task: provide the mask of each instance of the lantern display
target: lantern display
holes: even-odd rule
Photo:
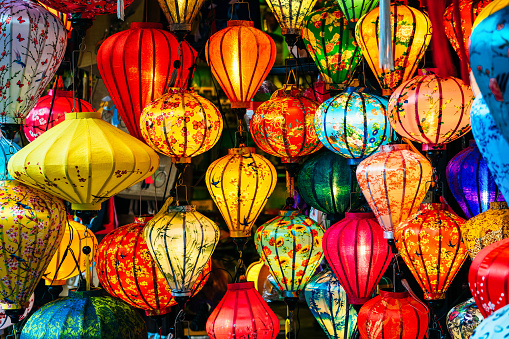
[[[474,98],[470,87],[464,84],[462,80],[452,77],[443,77],[435,74],[417,76],[399,86],[390,97],[388,109],[388,116],[390,123],[397,133],[401,136],[423,144],[423,150],[442,148],[448,143],[458,138],[470,130],[470,107]]]
[[[0,45],[4,51],[0,54],[0,124],[22,124],[25,117],[34,106],[55,74],[63,58],[67,42],[67,32],[61,21],[47,10],[31,0],[2,0],[0,8],[0,32]]]
[[[304,20],[302,31],[303,42],[329,87],[336,88],[340,88],[348,84],[352,79],[355,70],[362,58],[361,51],[354,39],[353,31],[348,28],[347,18],[341,11],[337,4],[316,10],[308,15]]]
[[[129,224],[118,228],[104,237],[97,249],[96,262],[98,277],[102,287],[112,296],[119,298],[134,307],[143,309],[148,316],[161,315],[169,312],[171,306],[177,305],[171,294],[171,290],[163,274],[156,265],[150,254],[149,250],[143,236],[143,229],[152,216],[144,217],[136,217],[134,223]],[[198,277],[192,289],[194,295],[199,292],[206,282],[211,268],[210,260]]]
[[[131,135],[143,141],[140,129],[140,115],[144,107],[163,95],[167,90],[172,75],[176,75],[174,87],[186,87],[192,76],[193,65],[198,54],[185,40],[180,44],[174,35],[162,29],[162,24],[154,23],[133,22],[130,29],[119,32],[107,38],[101,45],[97,54],[97,65],[102,78],[117,110]],[[180,63],[180,67],[175,69],[174,64],[177,59]]]
[[[233,108],[250,108],[250,102],[265,79],[273,65],[276,57],[276,47],[274,41],[265,33],[255,28],[253,21],[231,20],[227,22],[227,27],[211,36],[205,48],[205,54],[212,73],[229,99]]]
[[[301,29],[304,19],[316,4],[317,0],[266,0],[268,5],[280,26],[284,36],[301,36]],[[287,42],[290,47],[296,42],[296,38],[291,38],[291,40]]]
[[[315,128],[321,143],[330,150],[352,160],[349,160],[353,163],[357,162],[377,151],[381,145],[388,143],[392,133],[392,129],[387,119],[386,114],[387,101],[385,98],[370,94],[355,92],[342,93],[322,103],[317,110],[315,116]]]
[[[276,171],[271,162],[262,156],[254,153],[254,147],[243,147],[229,149],[228,155],[216,160],[208,167],[205,177],[205,183],[211,196],[224,219],[230,231],[230,236],[234,238],[245,237],[250,237],[253,225],[275,187],[277,179]]]
[[[282,210],[278,216],[270,220],[258,228],[255,237],[255,243],[257,251],[275,279],[280,289],[285,297],[296,297],[305,286],[314,273],[323,258],[322,241],[324,231],[321,225],[295,210]]]
[[[350,303],[359,306],[369,300],[382,276],[389,265],[393,256],[389,246],[383,236],[382,230],[371,212],[367,213],[347,213],[344,219],[334,224],[326,231],[323,242],[323,247],[327,261],[334,272],[339,282],[346,292]]]
[[[253,139],[260,148],[265,152],[278,157],[282,157],[282,162],[287,163],[297,162],[300,157],[313,153],[320,149],[322,146],[315,132],[314,124],[315,122],[315,112],[319,105],[316,101],[307,98],[303,96],[304,91],[293,85],[286,85],[272,94],[271,99],[259,106],[250,120],[250,129]]]
[[[369,12],[375,8],[376,8],[379,2],[378,0],[336,0],[339,6],[346,17],[349,23],[355,24],[361,17]]]
[[[141,316],[127,304],[115,298],[103,295],[102,289],[87,291],[71,291],[68,297],[56,300],[45,305],[34,313],[28,320],[23,328],[20,338],[27,339],[60,338],[82,338],[89,337],[119,339],[138,339],[147,338],[148,334],[146,324]]]
[[[304,292],[307,304],[315,318],[327,335],[329,339],[349,339],[355,337],[357,326],[357,312],[348,302],[347,295],[332,271],[328,268],[313,276],[305,288]]]
[[[49,90],[47,95],[40,98],[35,106],[26,116],[23,128],[24,133],[28,141],[31,142],[47,130],[51,128],[65,120],[65,114],[75,111],[80,112],[95,112],[96,110],[86,101],[73,97],[73,91]]]
[[[391,5],[391,17],[390,21],[393,25],[391,40],[393,46],[394,66],[394,70],[381,68],[379,64],[380,59],[378,46],[379,44],[379,7],[376,7],[368,13],[359,19],[356,25],[355,32],[356,39],[369,66],[376,76],[384,95],[388,95],[403,82],[411,78],[415,72],[420,61],[422,59],[431,39],[432,31],[431,21],[426,14],[414,8],[398,3]]]
[[[426,306],[420,301],[410,296],[408,292],[393,292],[380,290],[379,295],[368,301],[361,308],[358,315],[358,326],[362,339],[404,338],[421,339],[425,337],[427,333],[430,315]]]
[[[7,166],[8,162],[13,155],[21,149],[17,144],[9,140],[2,135],[4,134],[0,132],[0,180],[12,180],[13,178],[8,174]]]
[[[170,31],[181,32],[187,32],[191,31],[191,25],[195,17],[199,12],[205,0],[157,0],[166,18],[169,23],[169,27]]]
[[[464,224],[465,220],[448,211],[449,205],[437,203],[421,204],[419,211],[401,223],[395,230],[396,245],[401,256],[424,292],[424,299],[429,300],[444,299],[446,291],[467,257],[467,250],[461,238],[461,229]]]
[[[113,0],[38,0],[43,4],[63,13],[73,14],[73,16],[79,19],[95,19],[97,15],[117,13],[118,18],[123,19],[123,15],[124,9],[130,5],[135,0],[119,0],[121,1]]]
[[[242,283],[228,284],[227,291],[223,298],[211,313],[207,321],[206,326],[207,333],[210,339],[235,338],[243,338],[274,339],[278,336],[280,328],[279,319],[256,290],[253,282],[244,282]]]
[[[15,154],[9,162],[8,169],[12,177],[30,186],[38,188],[70,202],[73,209],[78,210],[99,210],[103,201],[154,173],[160,163],[157,155],[150,147],[100,119],[101,112],[76,112],[66,114],[66,120],[49,130]]]
[[[507,323],[509,319],[509,306],[505,306],[483,321],[479,325],[474,332],[470,338],[473,339],[488,339],[503,338],[509,336],[509,328],[507,327]]]
[[[484,318],[478,308],[473,298],[471,298],[455,306],[448,312],[446,320],[449,333],[453,339],[469,339],[476,328],[483,320]]]
[[[13,325],[11,318],[7,315],[6,314],[4,310],[0,308],[0,330],[3,330]],[[23,314],[19,317],[19,321],[21,321],[29,315],[32,309],[34,303],[34,299],[35,297],[33,293],[30,298],[29,303]]]
[[[86,257],[89,256],[90,262],[93,262],[94,255],[97,248],[97,240],[93,232],[83,225],[73,220],[69,217],[65,224],[65,232],[58,248],[45,271],[43,277],[45,281],[46,285],[66,285],[66,280],[86,271]],[[87,246],[92,250],[87,256],[83,252],[83,248]]]
[[[143,110],[140,117],[140,125],[141,133],[147,144],[157,151],[171,157],[173,162],[180,162],[189,163],[191,157],[201,154],[211,149],[218,141],[223,129],[223,124],[221,113],[211,102],[195,93],[193,89],[189,90],[175,88],[170,88],[167,93],[149,104]]]
[[[394,230],[398,225],[416,212],[425,197],[427,189],[427,184],[432,178],[432,167],[429,161],[421,154],[411,151],[409,145],[405,144],[382,145],[380,151],[362,161],[358,166],[356,172],[357,180],[364,195],[384,232],[384,237],[388,239],[394,239]]]

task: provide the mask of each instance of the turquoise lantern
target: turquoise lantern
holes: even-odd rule
[[[0,134],[0,180],[14,180],[10,175],[7,170],[7,165],[10,158],[17,152],[21,149],[17,144],[9,140],[2,135],[4,134]]]
[[[498,339],[505,338],[509,337],[509,305],[506,305],[493,313],[488,317],[483,320],[477,327],[470,338],[471,339]]]

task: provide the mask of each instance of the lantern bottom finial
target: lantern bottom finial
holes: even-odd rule
[[[231,108],[249,108],[251,104],[251,102],[249,101],[237,101],[235,102],[231,102]]]

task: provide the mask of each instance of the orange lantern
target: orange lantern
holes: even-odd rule
[[[226,28],[214,34],[207,43],[205,50],[207,60],[216,79],[226,94],[231,103],[231,108],[248,108],[252,99],[272,67],[276,57],[276,47],[274,41],[265,33],[255,28],[253,21],[229,20]]]

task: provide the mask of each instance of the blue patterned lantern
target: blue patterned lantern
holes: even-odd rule
[[[451,309],[447,315],[447,327],[450,334],[453,339],[466,339],[470,338],[476,327],[482,322],[484,318],[478,308],[473,298],[471,298],[466,301],[455,306]]]
[[[509,304],[492,313],[489,317],[485,318],[475,330],[470,339],[496,339],[507,338],[509,335]]]
[[[312,313],[329,338],[332,339],[345,339],[354,338],[357,326],[357,313],[353,307],[348,303],[346,293],[329,267],[314,276],[307,285],[304,292],[306,301]]]
[[[16,143],[12,142],[6,138],[2,135],[0,135],[0,180],[13,180],[13,179],[8,172],[7,167],[8,162],[11,157],[17,152],[21,149]]]
[[[469,147],[459,153],[451,159],[447,166],[446,173],[448,183],[453,195],[468,219],[473,217],[489,209],[491,202],[498,201],[505,201],[495,182],[489,170],[486,162],[482,156],[474,140],[471,140]]]

